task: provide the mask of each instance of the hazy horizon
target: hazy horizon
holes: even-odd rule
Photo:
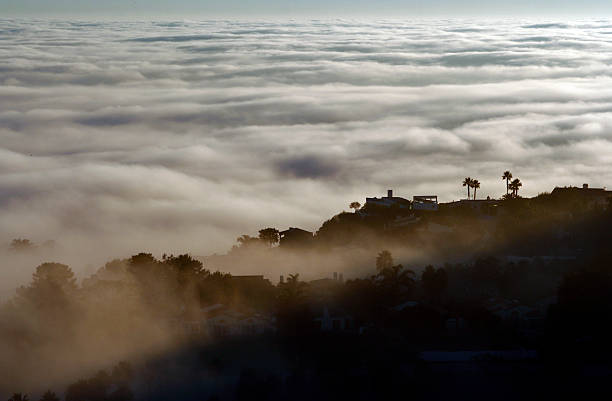
[[[538,17],[603,17],[612,15],[612,6],[607,2],[600,0],[588,0],[578,3],[569,0],[561,1],[544,0],[536,2],[520,0],[509,3],[495,3],[479,0],[439,0],[435,1],[409,0],[354,1],[340,0],[297,0],[289,2],[280,0],[258,0],[246,2],[238,0],[180,0],[176,1],[164,0],[145,1],[141,0],[124,1],[112,0],[101,2],[78,0],[51,1],[47,0],[0,0],[0,10],[4,16],[49,16],[64,17],[87,16],[159,18],[167,16],[189,18],[239,18],[243,17],[312,18],[330,17],[334,18],[357,17],[407,18],[416,17]]]

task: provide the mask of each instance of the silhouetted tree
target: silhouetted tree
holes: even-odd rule
[[[138,253],[137,255],[133,255],[128,261],[128,271],[134,275],[137,279],[142,280],[153,273],[154,274],[157,269],[159,265],[159,261],[149,253]]]
[[[278,229],[273,228],[266,228],[259,231],[259,238],[263,241],[265,242],[271,247],[275,244],[279,242],[280,238]]]
[[[60,401],[59,397],[53,392],[49,390],[42,395],[42,396],[39,401]]]
[[[117,387],[108,395],[107,400],[110,401],[131,401],[134,399],[134,395],[127,383],[122,383],[117,385]]]
[[[76,280],[72,271],[67,265],[58,263],[43,263],[36,268],[36,271],[33,275],[32,287],[36,287],[51,284],[55,285],[67,292],[71,292],[77,289]]]
[[[131,381],[133,377],[133,370],[131,365],[127,362],[121,361],[114,367],[113,367],[111,375],[112,380],[118,383],[127,383]]]
[[[385,296],[387,300],[391,301],[392,305],[398,302],[403,294],[407,295],[411,292],[414,286],[415,282],[414,278],[415,274],[412,270],[406,269],[400,264],[382,269],[375,277],[378,284],[385,292]]]
[[[70,268],[66,265],[58,263],[43,263],[37,267],[35,272],[32,277],[32,283],[27,287],[22,287],[17,290],[18,298],[27,302],[34,307],[40,312],[44,311],[49,312],[53,311],[60,312],[62,308],[67,308],[71,298],[76,292],[77,288],[74,274]]]
[[[361,204],[360,203],[355,201],[356,202],[351,202],[349,206],[352,210],[353,208],[356,213],[361,206]]]
[[[472,185],[472,181],[471,177],[466,177],[463,182],[462,185],[465,187],[467,187],[467,198],[470,199],[470,189]]]
[[[448,277],[445,269],[441,268],[436,270],[432,265],[428,265],[422,273],[421,278],[423,288],[430,299],[434,300],[438,300],[440,296],[446,289],[448,285]]]
[[[254,237],[247,235],[241,235],[243,236],[238,237],[236,241],[238,242],[239,246],[245,248],[247,247],[261,242],[261,238]]]
[[[387,250],[382,250],[378,255],[376,259],[376,268],[378,272],[380,272],[385,269],[388,268],[392,267],[393,263],[393,258],[391,253]]]
[[[19,252],[31,250],[35,247],[33,243],[28,239],[13,239],[10,244],[9,249],[13,251],[17,251]]]
[[[478,188],[479,190],[480,186],[480,182],[476,179],[472,181],[472,187],[474,190],[474,200],[476,200],[476,193]]]
[[[305,291],[306,283],[299,281],[299,274],[290,274],[284,283],[279,283],[280,291],[280,295],[279,295],[283,302],[290,304],[298,303],[302,301]]]
[[[194,278],[201,275],[208,275],[209,271],[204,268],[202,262],[194,258],[188,254],[183,254],[177,256],[171,255],[164,257],[163,263],[172,269],[176,270],[179,273],[189,277],[193,279]]]
[[[522,185],[521,181],[517,178],[518,179],[514,179],[510,184],[510,189],[511,189],[514,196],[517,197],[518,197],[518,192],[520,188]]]
[[[509,191],[509,185],[510,181],[513,177],[512,178],[512,173],[509,171],[505,171],[502,176],[502,180],[506,180],[506,184],[507,190],[506,195],[508,195]]]
[[[305,299],[305,291],[307,284],[303,282],[299,281],[299,274],[291,274],[284,283],[279,283],[279,289],[277,315],[278,329],[283,333],[290,336],[299,336],[304,334],[304,332],[312,328],[313,324],[313,318]]]
[[[20,393],[15,393],[7,400],[10,401],[29,401],[28,395]]]
[[[123,361],[113,368],[112,375],[108,375],[105,371],[100,371],[91,378],[80,380],[72,384],[67,388],[66,395],[66,401],[130,401],[134,399],[134,395],[129,387],[129,382],[132,377],[132,370],[130,365]]]

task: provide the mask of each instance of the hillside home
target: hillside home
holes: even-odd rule
[[[314,237],[312,232],[308,231],[295,227],[291,227],[287,230],[279,232],[280,238],[280,247],[297,247],[307,245],[313,241]]]
[[[589,207],[599,207],[607,209],[612,199],[612,191],[610,191],[605,188],[590,188],[588,184],[585,183],[581,188],[577,187],[555,187],[551,194],[552,197],[567,198],[574,198],[579,200]]]
[[[393,207],[398,207],[402,209],[410,209],[411,205],[411,202],[405,198],[393,196],[393,190],[388,190],[387,196],[379,198],[366,198],[366,202],[365,207],[371,206],[386,207],[388,208]]]
[[[440,204],[441,209],[466,209],[471,210],[481,215],[493,216],[497,214],[498,209],[502,203],[500,201],[493,199],[488,198],[486,199],[464,199],[456,201],[445,203]]]
[[[439,208],[438,203],[438,197],[435,195],[424,195],[420,196],[414,196],[412,206],[413,210],[418,211],[438,211]]]

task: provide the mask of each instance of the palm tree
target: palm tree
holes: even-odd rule
[[[476,179],[472,181],[472,186],[474,190],[474,200],[476,200],[476,191],[479,187],[480,189],[480,182]]]
[[[511,189],[514,196],[517,197],[518,197],[518,192],[520,188],[522,185],[521,181],[517,178],[518,179],[514,179],[510,184],[510,189]]]
[[[408,269],[404,269],[403,265],[397,264],[383,269],[374,277],[377,283],[389,299],[395,304],[400,300],[402,293],[410,293],[414,287],[415,281],[415,275],[414,271]]]
[[[510,181],[513,177],[511,172],[509,171],[505,171],[502,176],[502,180],[506,180],[507,191],[507,195],[509,192],[509,185]]]
[[[393,258],[391,253],[387,250],[382,250],[378,255],[376,259],[376,268],[378,272],[380,272],[387,268],[388,268],[392,267],[393,263]]]
[[[466,177],[463,182],[462,184],[464,187],[467,186],[468,195],[468,199],[470,199],[470,189],[472,185],[473,179],[472,181],[471,177]]]
[[[279,296],[283,304],[288,305],[293,305],[301,301],[304,295],[305,289],[307,285],[305,282],[299,281],[299,274],[290,274],[287,279],[284,283],[279,285],[281,291]]]
[[[355,214],[357,211],[361,206],[361,204],[360,203],[355,201],[356,202],[351,202],[349,208],[350,206],[350,208],[355,210]]]

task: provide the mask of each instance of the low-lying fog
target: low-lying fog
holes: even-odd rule
[[[281,23],[265,22],[82,22],[2,19],[0,25],[0,244],[7,244],[14,238],[28,238],[35,242],[56,241],[57,255],[83,277],[107,260],[144,251],[203,255],[226,252],[241,234],[253,235],[262,227],[317,229],[324,220],[366,196],[379,196],[392,187],[398,196],[437,194],[443,202],[464,197],[461,179],[467,175],[481,180],[480,196],[498,197],[505,189],[500,173],[509,169],[524,182],[523,195],[534,195],[558,185],[604,185],[612,181],[610,169],[612,110],[610,20],[559,22],[509,21],[487,22],[438,20],[393,22],[322,21]],[[28,280],[36,264],[48,259],[46,255],[29,259],[2,258],[2,292]]]

